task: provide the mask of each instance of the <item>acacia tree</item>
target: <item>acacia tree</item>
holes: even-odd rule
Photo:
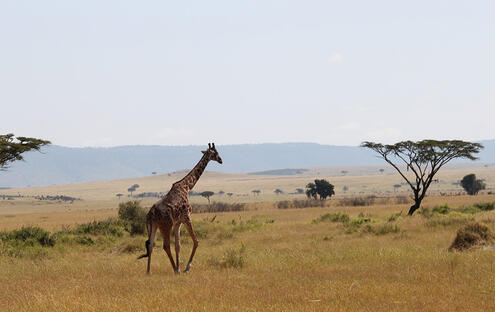
[[[308,198],[312,198],[317,199],[318,195],[320,200],[324,200],[328,197],[330,197],[335,194],[334,190],[334,186],[324,179],[318,180],[320,179],[316,179],[315,178],[314,183],[309,183],[306,185],[307,191],[306,189],[306,194]]]
[[[413,192],[414,203],[407,214],[412,215],[419,207],[426,194],[428,188],[432,182],[433,178],[440,168],[453,159],[458,158],[464,158],[472,160],[478,159],[472,154],[477,154],[484,147],[480,144],[456,140],[424,140],[416,142],[408,141],[404,141],[391,145],[387,145],[371,142],[363,142],[360,146],[371,149],[377,153],[398,172],[410,187]],[[401,167],[401,163],[406,166],[406,173]]]
[[[40,151],[41,147],[52,143],[50,141],[33,138],[25,137],[15,137],[14,134],[7,134],[5,135],[0,135],[0,170],[5,170],[8,168],[9,164],[15,161],[22,160],[24,159],[22,154],[29,151],[34,150]]]
[[[214,195],[214,192],[210,191],[203,191],[205,192],[201,192],[200,195],[203,197],[207,198],[209,206],[210,204],[210,197]]]
[[[464,176],[462,180],[460,182],[461,185],[464,189],[469,195],[474,195],[478,194],[479,191],[485,189],[486,185],[483,181],[484,180],[477,179],[475,174],[469,174],[465,176]]]

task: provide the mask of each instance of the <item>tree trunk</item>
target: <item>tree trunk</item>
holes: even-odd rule
[[[422,199],[416,199],[414,204],[411,206],[409,211],[408,214],[409,215],[411,216],[416,210],[420,208],[421,200]]]

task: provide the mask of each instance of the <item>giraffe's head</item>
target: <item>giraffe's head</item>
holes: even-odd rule
[[[215,144],[213,143],[209,143],[208,146],[209,146],[207,150],[201,152],[204,154],[208,157],[208,160],[212,160],[216,161],[221,164],[222,164],[222,160],[218,152],[215,147]]]

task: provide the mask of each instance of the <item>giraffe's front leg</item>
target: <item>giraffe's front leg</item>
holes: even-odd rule
[[[175,244],[176,262],[175,274],[180,274],[180,264],[179,260],[180,246],[180,227],[181,223],[178,223],[174,225]]]
[[[192,227],[192,224],[190,218],[186,218],[188,219],[184,221],[184,224],[193,241],[193,247],[188,263],[184,272],[189,272],[193,259],[194,256],[199,243],[197,238]]]

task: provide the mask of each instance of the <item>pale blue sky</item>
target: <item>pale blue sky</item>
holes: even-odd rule
[[[1,0],[0,5],[0,95],[1,115],[0,132],[40,137],[64,146],[108,146],[138,144],[178,145],[203,144],[213,140],[219,144],[275,142],[312,142],[341,145],[356,145],[365,140],[385,142],[423,138],[476,140],[495,138],[495,1],[224,1],[41,1]]]

